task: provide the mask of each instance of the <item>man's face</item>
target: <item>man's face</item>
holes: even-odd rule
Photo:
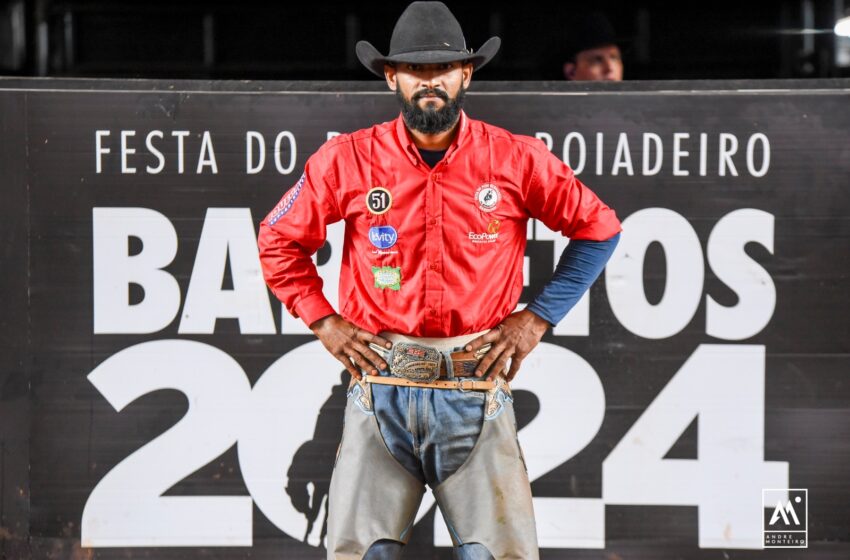
[[[623,74],[623,65],[620,50],[615,44],[581,51],[575,56],[575,62],[567,62],[564,66],[564,74],[567,79],[578,81],[621,81]]]
[[[427,134],[436,134],[448,130],[456,123],[463,104],[464,94],[470,82],[473,68],[472,64],[457,62],[428,64],[399,63],[394,66],[385,65],[385,75],[389,88],[395,92],[401,107],[403,117],[409,128]]]

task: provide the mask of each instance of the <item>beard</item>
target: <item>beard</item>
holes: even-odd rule
[[[403,119],[409,128],[425,134],[433,135],[449,130],[457,122],[464,102],[465,88],[461,86],[455,98],[451,98],[444,90],[438,88],[428,89],[422,89],[413,94],[410,100],[406,99],[399,88],[396,89],[396,96],[401,108]],[[430,104],[423,110],[418,103],[421,98],[429,94],[434,95],[443,100],[444,106],[439,110]]]

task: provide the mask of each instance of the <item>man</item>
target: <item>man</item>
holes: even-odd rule
[[[563,66],[564,77],[569,80],[578,81],[623,81],[623,65],[621,51],[613,27],[605,16],[597,11],[588,15],[581,17],[575,31],[568,38],[569,45],[567,55],[567,60]]]
[[[340,445],[329,492],[328,558],[398,559],[410,535],[425,484],[431,486],[455,545],[458,559],[538,558],[530,485],[517,437],[509,383],[548,328],[559,321],[599,274],[617,241],[621,225],[613,212],[537,139],[516,135],[466,116],[461,107],[473,72],[488,63],[501,41],[492,37],[476,52],[467,49],[460,25],[442,2],[415,2],[404,11],[394,29],[387,57],[362,40],[355,49],[362,64],[385,80],[400,102],[401,115],[395,120],[331,139],[308,159],[303,176],[261,224],[259,238],[261,262],[267,283],[291,313],[302,318],[325,346],[352,375]],[[514,312],[522,288],[527,219],[534,217],[572,238],[551,281],[525,310]],[[338,315],[325,298],[311,256],[324,242],[327,223],[346,220],[339,288],[341,310]]]

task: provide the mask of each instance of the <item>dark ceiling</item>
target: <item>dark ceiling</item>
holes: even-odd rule
[[[392,26],[405,4],[380,2],[336,2],[182,1],[0,0],[0,74],[108,77],[316,80],[371,79],[354,55],[353,43],[364,38],[386,53]],[[837,15],[843,12],[845,0],[783,0],[756,2],[719,0],[714,2],[604,1],[592,4],[607,15],[622,38],[626,79],[761,79],[849,76],[848,68],[840,66],[836,48],[841,48],[831,30]],[[588,4],[578,2],[542,3],[493,1],[486,4],[447,2],[463,26],[469,46],[477,48],[492,34],[503,37],[502,50],[478,79],[493,80],[560,79],[565,39],[574,32],[577,16]]]

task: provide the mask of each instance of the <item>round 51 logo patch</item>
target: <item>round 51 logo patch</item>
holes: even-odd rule
[[[480,210],[486,212],[492,212],[497,206],[501,199],[501,193],[496,185],[489,183],[485,183],[478,187],[475,193],[475,198]]]
[[[391,208],[392,204],[392,195],[385,187],[374,187],[367,192],[366,197],[366,206],[370,213],[377,215],[383,214]]]

